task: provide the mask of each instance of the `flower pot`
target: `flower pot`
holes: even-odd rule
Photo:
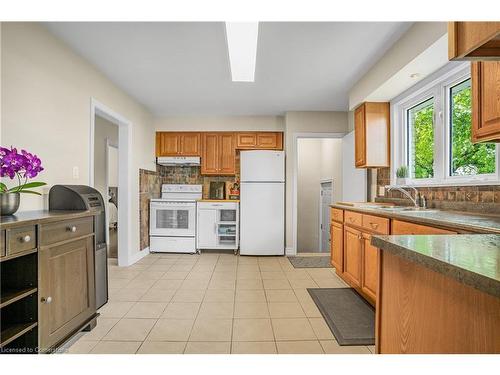
[[[400,178],[402,177],[397,177],[396,180],[396,185],[400,186],[404,186],[407,185],[407,178],[404,177]]]
[[[16,192],[12,193],[1,193],[0,196],[0,212],[2,216],[11,215],[12,215],[18,210],[20,203],[20,193]]]

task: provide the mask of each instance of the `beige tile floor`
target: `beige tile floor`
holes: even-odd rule
[[[344,282],[336,276],[334,269],[295,269],[285,257],[243,257],[226,254],[205,253],[200,255],[150,254],[128,268],[109,264],[109,301],[100,311],[97,327],[90,332],[85,333],[71,346],[67,349],[67,353],[171,353],[250,354],[299,353],[354,354],[373,353],[374,348],[365,346],[339,346],[330,331],[306,289],[310,287],[345,287]]]

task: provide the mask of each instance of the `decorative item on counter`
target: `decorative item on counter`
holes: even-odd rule
[[[30,194],[41,195],[40,193],[29,189],[31,189],[47,185],[43,182],[28,182],[28,180],[34,178],[44,169],[41,164],[41,159],[25,150],[18,153],[16,148],[10,148],[0,147],[0,177],[7,177],[11,179],[18,178],[18,185],[9,189],[4,183],[0,183],[0,210],[2,216],[14,214],[18,210],[20,203],[20,193],[26,193]]]
[[[239,200],[240,195],[240,191],[239,182],[237,179],[232,185],[230,188],[229,193],[229,199],[232,200]]]
[[[409,171],[407,166],[400,166],[396,171],[396,183],[398,186],[402,186],[407,184],[407,179],[409,175]]]

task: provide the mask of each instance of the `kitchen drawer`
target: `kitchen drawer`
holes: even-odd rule
[[[8,230],[7,241],[7,255],[11,255],[31,250],[37,248],[36,233],[36,228],[33,224],[29,226],[25,226],[12,229]]]
[[[1,230],[0,233],[0,257],[2,257],[6,256],[5,238],[5,230]]]
[[[390,234],[390,220],[386,218],[364,214],[362,216],[362,227],[372,232],[383,234]]]
[[[344,214],[344,221],[346,224],[361,227],[362,223],[362,215],[363,214],[350,211],[345,211]]]
[[[423,225],[406,222],[397,220],[392,220],[392,233],[390,234],[397,235],[426,235],[449,234],[457,234],[457,233],[449,230]]]
[[[342,223],[344,219],[344,211],[340,209],[335,208],[331,208],[331,221]]]
[[[93,217],[85,217],[76,219],[60,221],[41,225],[41,244],[42,246],[51,244],[70,239],[79,237],[93,233]]]

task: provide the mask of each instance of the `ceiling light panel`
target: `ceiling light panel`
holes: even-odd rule
[[[225,22],[226,34],[232,79],[235,82],[254,82],[255,78],[255,73],[258,33],[258,22]]]

